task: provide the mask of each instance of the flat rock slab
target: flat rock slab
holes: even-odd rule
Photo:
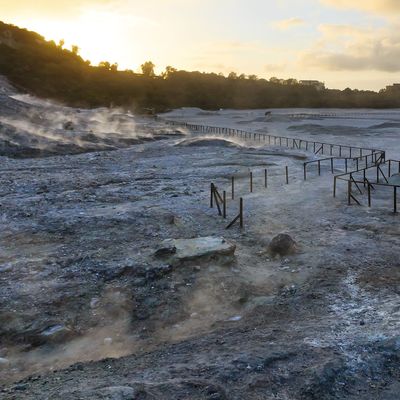
[[[187,239],[165,239],[156,253],[160,254],[161,253],[173,260],[184,261],[195,260],[201,258],[215,256],[233,256],[237,246],[221,237],[199,237],[201,238]],[[162,252],[164,248],[166,251]]]

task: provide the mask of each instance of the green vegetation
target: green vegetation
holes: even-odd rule
[[[312,86],[301,85],[294,79],[283,81],[273,77],[269,80],[259,79],[254,75],[247,76],[231,73],[227,78],[220,74],[182,71],[169,67],[158,77],[154,72],[154,64],[148,60],[142,66],[142,73],[138,74],[131,71],[118,71],[118,65],[105,61],[95,67],[80,57],[78,47],[74,45],[70,51],[63,48],[64,42],[45,41],[43,37],[33,32],[0,22],[0,72],[18,87],[38,96],[57,100],[72,106],[88,107],[107,106],[121,106],[133,109],[138,111],[151,108],[159,111],[180,107],[199,107],[204,109],[237,108],[318,107],[338,107],[389,108],[400,107],[400,90],[383,90],[378,93],[371,91],[318,89]]]

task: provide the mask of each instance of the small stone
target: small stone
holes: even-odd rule
[[[297,247],[296,243],[289,234],[279,234],[273,238],[269,245],[269,251],[274,255],[284,256],[295,252]]]
[[[0,368],[4,367],[9,365],[10,361],[6,358],[4,358],[0,357]]]
[[[91,308],[95,308],[97,307],[99,303],[99,299],[97,298],[92,298],[90,302],[90,306]]]
[[[44,338],[49,341],[58,342],[63,341],[73,334],[72,330],[67,327],[63,325],[53,325],[44,330],[41,334],[41,337]]]
[[[113,343],[113,339],[109,337],[105,338],[103,342],[104,342],[104,344],[108,346],[112,344]]]
[[[28,388],[28,384],[24,383],[18,383],[20,384],[16,384],[13,388],[15,390],[22,391],[24,391]]]
[[[230,318],[227,320],[233,322],[240,321],[242,318],[242,316],[234,316]]]
[[[108,387],[101,390],[102,394],[104,394],[108,395],[107,399],[108,398],[112,400],[132,400],[136,398],[137,394],[137,393],[132,387],[126,386],[116,386],[114,387]]]
[[[156,250],[154,254],[157,257],[162,257],[169,256],[175,254],[177,250],[175,246],[171,244],[169,246],[168,244]]]

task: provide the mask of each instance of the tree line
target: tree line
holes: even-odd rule
[[[120,71],[117,64],[104,61],[97,66],[93,66],[79,55],[79,46],[74,46],[70,49],[64,49],[64,42],[47,41],[37,33],[0,22],[0,74],[5,75],[14,85],[35,95],[59,101],[67,105],[80,107],[119,106],[139,111],[152,109],[158,112],[180,107],[196,107],[212,110],[223,108],[248,109],[253,108],[289,108],[293,107],[338,108],[400,108],[400,92],[395,89],[377,92],[362,90],[337,90],[329,89],[319,90],[315,87],[302,85],[296,79],[280,80],[276,78],[260,79],[256,76],[232,73],[227,76],[221,74],[179,70],[169,66],[159,76],[155,72],[155,66],[150,60],[141,65],[141,73],[136,73],[131,70]]]

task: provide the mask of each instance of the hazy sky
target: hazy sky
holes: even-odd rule
[[[378,89],[393,82],[400,82],[400,0],[140,0],[15,0],[0,0],[1,18],[6,22],[37,31],[48,39],[65,39],[66,45],[75,44],[79,46],[82,57],[97,65],[99,61],[117,62],[121,69],[137,70],[143,61],[152,60],[161,72],[168,64],[180,69],[221,72],[226,74],[232,71],[268,78],[274,75],[281,78],[314,79],[325,81],[329,88],[343,88]]]

